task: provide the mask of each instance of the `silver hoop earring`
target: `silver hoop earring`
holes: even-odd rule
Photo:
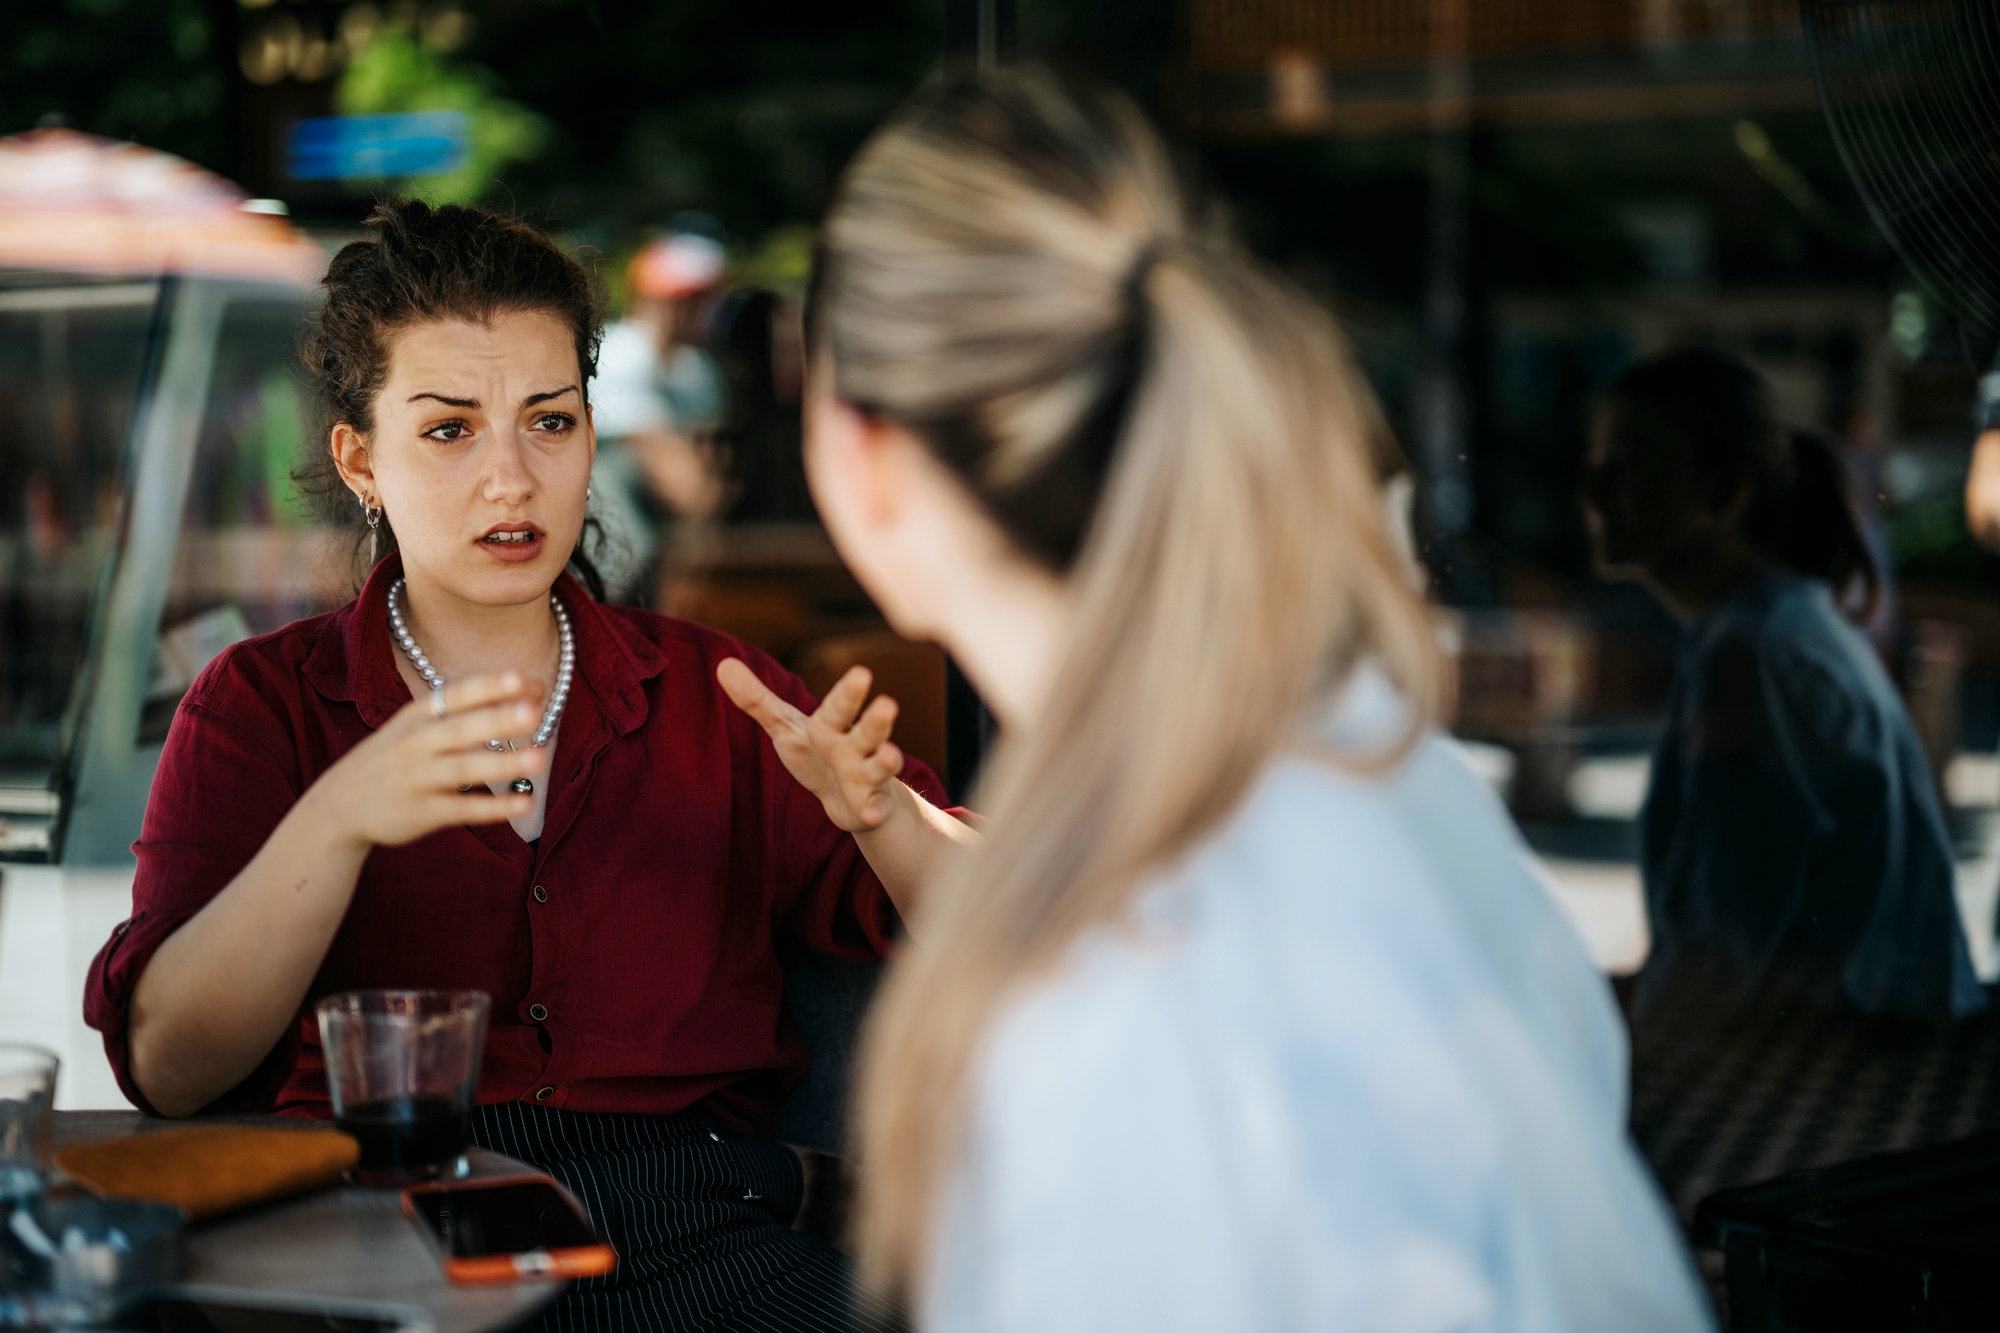
[[[378,529],[380,524],[383,511],[380,507],[369,508],[364,506],[367,525],[371,530]]]

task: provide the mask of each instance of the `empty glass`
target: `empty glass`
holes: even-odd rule
[[[473,991],[353,991],[325,998],[316,1006],[336,1124],[359,1142],[362,1156],[350,1176],[358,1185],[391,1187],[462,1174],[490,1000],[486,993]]]
[[[41,1321],[42,1293],[48,1285],[52,1249],[34,1218],[50,1163],[54,1093],[59,1061],[54,1054],[34,1046],[0,1043],[0,1326]]]
[[[0,1043],[0,1201],[9,1202],[32,1199],[39,1194],[50,1163],[54,1092],[59,1064],[58,1056],[42,1048],[22,1044]]]

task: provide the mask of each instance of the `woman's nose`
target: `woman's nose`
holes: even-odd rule
[[[523,446],[517,442],[503,437],[494,441],[485,474],[484,488],[487,498],[505,502],[518,502],[529,498],[534,493],[534,478],[526,463]]]

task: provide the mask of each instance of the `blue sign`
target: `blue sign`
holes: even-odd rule
[[[398,114],[312,118],[295,123],[290,141],[290,177],[299,180],[363,179],[450,173],[464,165],[468,147],[467,117],[459,111],[437,111]]]

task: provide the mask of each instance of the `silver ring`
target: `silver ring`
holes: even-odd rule
[[[430,696],[430,705],[435,718],[443,719],[448,716],[444,698],[444,690],[441,685],[432,689]]]

